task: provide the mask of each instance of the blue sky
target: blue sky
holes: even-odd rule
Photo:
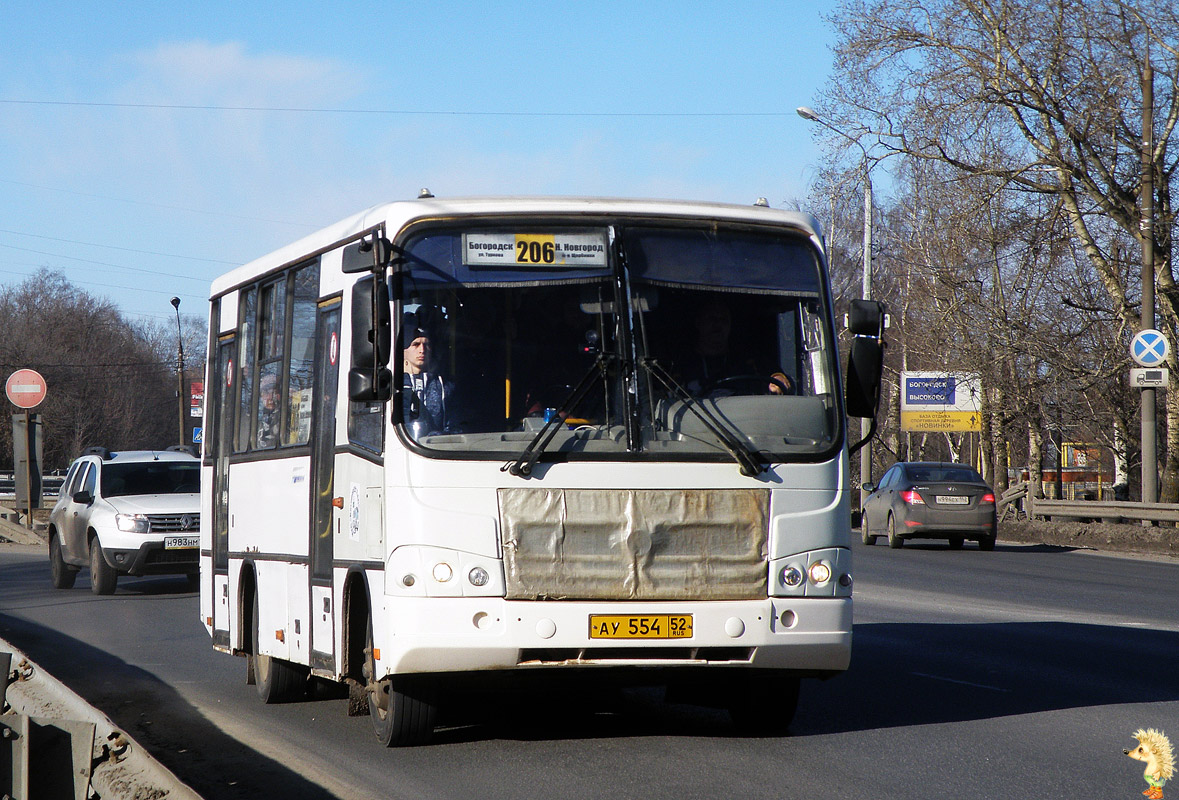
[[[835,2],[597,2],[269,3],[59,2],[7,0],[0,9],[5,41],[0,53],[0,282],[14,284],[43,266],[60,270],[79,288],[115,301],[131,319],[173,319],[169,298],[180,295],[182,314],[203,314],[212,277],[377,202],[414,197],[423,186],[440,196],[495,194],[580,194],[751,202],[761,195],[778,207],[804,198],[820,157],[811,124],[794,115],[797,105],[814,105],[830,71],[833,33],[824,18]]]

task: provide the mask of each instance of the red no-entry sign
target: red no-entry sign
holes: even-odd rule
[[[36,407],[45,399],[47,389],[45,380],[39,373],[31,369],[20,369],[11,374],[6,383],[6,395],[11,402],[20,408],[29,409]]]

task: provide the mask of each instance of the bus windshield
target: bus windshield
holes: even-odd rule
[[[607,221],[597,227],[520,224],[417,230],[401,243],[395,276],[401,316],[395,353],[398,399],[395,406],[404,435],[426,452],[503,458],[535,443],[540,430],[552,433],[543,443],[545,459],[652,458],[706,460],[731,458],[735,449],[780,461],[829,457],[840,438],[842,413],[836,383],[836,347],[827,325],[820,257],[806,236],[745,226]]]

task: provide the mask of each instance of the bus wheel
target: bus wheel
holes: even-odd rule
[[[726,691],[728,711],[734,725],[742,734],[757,736],[779,736],[785,734],[797,711],[800,689],[800,678],[780,675],[759,676],[753,675],[734,682]]]
[[[106,561],[102,554],[100,543],[96,535],[90,542],[90,568],[91,590],[94,595],[109,595],[115,593],[118,577],[118,573]]]
[[[403,676],[395,682],[393,678],[387,677],[379,681],[374,680],[376,669],[373,647],[371,616],[368,623],[365,653],[364,676],[367,686],[369,712],[376,738],[386,747],[394,747],[416,745],[426,743],[433,734],[436,709],[429,680],[415,676]]]
[[[251,653],[248,657],[252,662],[256,691],[265,704],[283,703],[300,698],[305,693],[308,674],[307,669],[287,661],[259,653],[259,629],[258,596],[256,591],[254,597],[252,626],[253,636]]]

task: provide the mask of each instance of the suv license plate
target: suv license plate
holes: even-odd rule
[[[177,549],[194,548],[199,547],[199,536],[175,536],[164,538],[164,549]]]
[[[671,639],[692,638],[692,615],[687,614],[679,615],[590,615],[589,619],[590,639]]]

